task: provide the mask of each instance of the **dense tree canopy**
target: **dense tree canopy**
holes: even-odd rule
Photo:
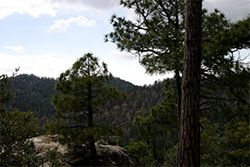
[[[118,48],[121,50],[126,50],[139,56],[140,62],[145,68],[148,73],[164,73],[168,71],[174,71],[177,82],[178,98],[178,109],[180,112],[181,86],[181,81],[180,77],[183,69],[183,62],[184,26],[184,1],[179,0],[175,1],[171,0],[151,0],[142,1],[128,0],[122,0],[120,4],[127,8],[133,9],[139,18],[134,22],[126,19],[126,18],[113,15],[111,19],[111,23],[115,31],[105,36],[105,40],[116,43]],[[244,48],[249,48],[249,31],[250,17],[234,23],[230,23],[223,14],[216,9],[213,13],[208,13],[204,8],[203,12],[202,29],[202,66],[202,79],[210,76],[212,77],[220,75],[229,70],[236,64],[234,63],[243,59],[244,58],[236,56],[235,51]]]
[[[8,89],[6,89],[10,87],[10,78],[6,75],[4,74],[0,76],[0,96],[1,94],[0,99],[0,104],[1,114],[4,114],[6,109],[5,108],[6,103],[8,103],[11,99],[13,96],[11,92]]]
[[[14,99],[12,100],[6,105],[7,109],[12,110],[17,108],[23,111],[32,111],[37,113],[37,117],[40,119],[44,119],[46,117],[51,117],[55,112],[55,110],[51,104],[51,99],[55,92],[53,88],[55,84],[55,79],[51,78],[45,78],[43,77],[41,78],[37,76],[33,75],[22,74],[22,75],[15,76],[10,82],[11,86],[9,89],[12,93],[13,91]]]
[[[145,67],[147,72],[152,73],[158,72],[163,73],[170,70],[176,70],[181,71],[182,67],[179,63],[182,61],[183,53],[182,45],[184,40],[183,31],[184,27],[183,23],[184,13],[184,6],[183,1],[179,0],[174,1],[170,0],[166,1],[150,0],[143,1],[131,0],[122,0],[121,5],[128,8],[134,9],[134,10],[138,17],[137,21],[133,22],[124,18],[114,15],[113,15],[111,19],[111,23],[115,31],[105,36],[107,41],[111,41],[116,43],[119,49],[128,51],[136,54],[140,56],[140,60],[141,64]]]
[[[38,127],[37,120],[35,120],[32,114],[28,112],[10,111],[12,112],[6,112],[5,115],[0,117],[0,147],[2,151],[0,155],[0,166],[39,166],[42,164],[41,158],[37,156],[39,154],[39,150],[37,150],[32,142],[27,139],[36,136],[38,131]]]
[[[183,46],[184,42],[184,23],[185,19],[184,14],[184,1],[180,0],[138,0],[121,0],[121,4],[126,8],[134,10],[137,16],[137,20],[133,21],[114,15],[110,18],[114,31],[105,36],[105,40],[115,43],[121,51],[125,50],[138,56],[141,64],[145,68],[148,73],[159,73],[174,72],[176,81],[177,99],[178,127],[180,123],[181,101],[182,96],[181,87],[181,79],[183,67],[183,60],[184,50]],[[238,50],[243,49],[249,49],[249,35],[250,17],[233,23],[228,20],[225,15],[216,9],[210,14],[203,8],[202,25],[202,46],[201,69],[201,99],[202,115],[208,108],[212,110],[210,117],[219,116],[225,115],[225,110],[218,110],[220,105],[227,106],[225,102],[224,98],[220,98],[221,94],[221,89],[226,89],[232,86],[229,80],[226,82],[221,81],[230,73],[235,74],[234,69],[239,67],[242,71],[241,61],[245,58],[238,54]],[[236,95],[235,89],[228,89],[231,95],[227,97],[233,98],[232,94]],[[244,88],[242,88],[240,92],[244,92]]]
[[[249,108],[249,74],[249,69],[242,65],[242,61],[245,58],[237,52],[241,49],[249,49],[249,36],[250,16],[244,19],[236,22],[230,22],[225,15],[216,9],[210,14],[203,8],[202,31],[202,43],[201,72],[201,100],[200,107],[202,117],[205,117],[214,124],[219,123],[219,133],[223,133],[227,124],[232,121],[233,117],[241,115],[246,120],[245,114],[239,114],[240,108]],[[126,8],[134,10],[137,15],[137,21],[132,21],[114,14],[111,18],[111,24],[113,25],[114,31],[105,36],[105,40],[114,42],[121,51],[125,50],[139,56],[140,62],[145,68],[148,73],[164,73],[170,71],[175,73],[176,84],[178,119],[180,115],[181,104],[180,101],[182,96],[181,89],[181,79],[184,61],[183,56],[184,32],[185,34],[184,25],[185,18],[184,15],[184,1],[162,0],[143,0],[139,1],[131,0],[121,0],[121,4]],[[151,112],[148,117],[141,120],[150,130],[154,131],[152,127],[157,121],[150,121],[152,118]],[[159,116],[165,112],[155,111],[155,117]],[[175,146],[167,149],[170,153],[177,148]],[[169,161],[165,164],[174,164]],[[168,153],[165,157],[171,157]],[[165,125],[161,124],[164,130]],[[202,142],[204,142],[204,138],[201,138]],[[213,165],[210,161],[209,165]],[[169,117],[166,114],[165,118]],[[217,147],[222,148],[221,145]],[[141,128],[139,123],[139,129]]]
[[[140,62],[145,68],[148,73],[164,73],[167,71],[172,71],[177,70],[182,73],[183,65],[183,56],[184,30],[184,1],[178,0],[145,0],[141,1],[135,0],[121,0],[121,4],[126,8],[133,9],[138,17],[138,19],[134,22],[123,17],[112,15],[111,22],[115,31],[105,36],[105,40],[116,43],[118,48],[123,51],[124,50],[137,54],[140,58]],[[234,61],[227,57],[228,53],[244,48],[249,48],[249,44],[248,40],[249,34],[248,27],[249,29],[249,17],[236,23],[231,23],[226,19],[225,15],[216,9],[213,13],[208,14],[204,8],[203,13],[202,33],[203,35],[203,52],[202,63],[204,67],[208,66],[210,68],[220,62],[222,63],[226,60]],[[210,63],[209,63],[205,60],[210,60]]]
[[[11,100],[13,96],[11,92],[6,88],[10,88],[10,80],[13,78],[6,75],[0,75],[0,101],[1,105],[0,122],[0,148],[1,152],[0,157],[0,166],[40,166],[42,161],[38,156],[39,151],[35,148],[34,144],[30,141],[28,139],[36,135],[38,131],[38,126],[37,121],[30,112],[7,111],[4,105]]]
[[[53,97],[52,102],[58,112],[59,123],[52,123],[49,130],[50,132],[62,135],[61,142],[68,145],[74,155],[83,157],[84,153],[78,153],[84,144],[88,145],[90,156],[87,160],[91,161],[86,163],[86,158],[84,166],[85,165],[98,165],[98,161],[96,153],[95,143],[101,136],[105,136],[105,132],[108,132],[109,128],[99,125],[94,121],[100,112],[101,107],[105,105],[108,101],[116,99],[119,94],[117,90],[109,85],[109,81],[113,76],[108,72],[106,63],[98,64],[98,58],[93,56],[91,53],[87,53],[76,61],[70,69],[61,74],[56,83],[55,87],[57,94]]]
[[[135,22],[116,15],[111,16],[111,21],[114,31],[105,36],[105,40],[116,43],[119,49],[128,51],[138,56],[141,64],[148,73],[157,73],[174,72],[175,78],[145,86],[136,86],[113,77],[108,71],[105,63],[99,64],[98,59],[89,53],[78,59],[71,68],[62,73],[57,80],[46,78],[40,78],[33,75],[22,75],[9,82],[10,78],[6,75],[0,76],[0,106],[1,110],[0,125],[5,125],[0,127],[0,150],[6,150],[0,154],[0,165],[4,164],[15,166],[19,165],[28,166],[39,166],[40,162],[33,144],[26,139],[37,134],[37,126],[32,113],[27,113],[16,111],[8,112],[22,105],[21,111],[37,111],[39,121],[46,123],[55,111],[49,104],[52,96],[52,103],[56,110],[57,120],[47,126],[47,134],[58,134],[60,143],[68,145],[69,150],[66,159],[69,164],[78,165],[98,165],[95,147],[95,142],[100,139],[109,139],[110,135],[121,135],[113,144],[118,143],[126,148],[130,156],[136,165],[149,166],[176,166],[176,159],[178,130],[181,105],[181,83],[183,75],[184,61],[184,20],[184,0],[121,0],[121,5],[129,9],[133,9],[138,17]],[[201,140],[201,166],[249,166],[249,112],[250,70],[241,61],[245,59],[238,51],[242,49],[249,49],[249,37],[250,17],[234,22],[230,22],[225,15],[216,9],[210,14],[203,8],[202,31],[201,80],[200,122]],[[128,92],[127,98],[115,100],[119,94],[116,89],[109,85],[118,85],[118,89]],[[9,102],[12,95],[10,91],[14,92],[15,101]],[[79,160],[80,164],[75,164],[70,158]],[[10,83],[15,86],[9,89]]]

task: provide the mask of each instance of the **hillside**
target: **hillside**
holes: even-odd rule
[[[12,86],[11,86],[10,90],[14,95],[14,99],[7,105],[7,109],[9,110],[18,109],[21,111],[28,111],[37,112],[38,119],[44,116],[50,117],[51,116],[55,113],[55,110],[50,103],[51,99],[55,92],[54,90],[55,80],[50,78],[40,78],[34,75],[30,75],[22,74],[24,75],[19,75],[13,78],[11,81]]]
[[[43,117],[50,118],[56,112],[54,108],[51,104],[51,99],[55,92],[54,87],[56,80],[52,78],[42,78],[32,75],[23,74],[15,77],[11,80],[12,85],[10,89],[13,94],[15,98],[7,105],[8,110],[17,109],[21,111],[31,111],[36,112],[39,119],[42,119]],[[127,99],[120,100],[113,104],[109,104],[104,108],[105,112],[110,112],[107,110],[112,110],[115,106],[120,107],[128,113],[133,114],[139,110],[145,113],[149,108],[153,106],[162,100],[162,95],[158,92],[162,92],[164,88],[164,82],[157,82],[153,85],[147,86],[136,86],[129,82],[123,80],[119,78],[114,78],[111,82],[111,84],[117,87],[121,91],[127,94]],[[123,107],[126,106],[126,108]]]

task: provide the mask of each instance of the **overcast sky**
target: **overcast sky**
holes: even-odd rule
[[[113,13],[123,16],[130,19],[134,18],[133,13],[123,8],[119,5],[119,0],[0,0],[0,74],[6,73],[11,74],[16,67],[20,67],[19,73],[33,74],[44,77],[58,77],[60,73],[68,69],[77,59],[86,53],[91,52],[101,60],[108,64],[108,68],[114,76],[131,82],[137,85],[152,84],[156,80],[172,76],[170,73],[162,76],[152,76],[145,74],[145,70],[139,64],[137,58],[130,54],[125,52],[119,52],[114,43],[104,43],[104,35],[112,31],[112,27],[109,22],[110,18]],[[202,5],[210,11],[217,8],[226,14],[227,18],[234,21],[247,17],[249,13],[250,5],[250,0],[205,0]]]

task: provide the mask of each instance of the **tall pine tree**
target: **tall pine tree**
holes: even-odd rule
[[[113,25],[114,31],[105,36],[105,40],[116,43],[118,47],[121,51],[125,50],[131,53],[138,55],[141,65],[144,66],[148,73],[159,73],[174,72],[176,81],[176,86],[178,98],[177,102],[178,118],[180,118],[181,104],[181,98],[182,94],[181,89],[181,76],[183,72],[183,60],[184,50],[183,46],[184,40],[184,23],[185,19],[184,14],[184,0],[121,0],[121,5],[129,9],[133,9],[138,18],[136,21],[127,20],[126,18],[113,15],[111,19],[111,24]],[[201,59],[201,79],[205,80],[209,79],[215,81],[218,76],[224,75],[224,72],[230,71],[235,64],[241,60],[235,53],[240,49],[245,49],[249,48],[249,35],[250,17],[236,23],[230,23],[225,17],[225,15],[217,10],[210,14],[209,15],[205,9],[203,10],[202,31],[202,45],[203,51]],[[211,89],[209,86],[205,89]]]
[[[180,119],[180,123],[178,135],[179,140],[178,142],[177,163],[176,165],[181,167],[184,166],[200,166],[200,130],[199,119],[200,99],[200,95],[201,55],[201,42],[202,34],[201,36],[202,4],[202,0],[185,0],[185,26],[184,61],[184,69],[182,79],[182,99]]]
[[[70,69],[60,75],[55,86],[57,93],[52,99],[52,103],[55,107],[58,113],[58,122],[50,124],[48,133],[50,132],[62,135],[60,141],[68,146],[74,158],[82,157],[87,153],[80,149],[84,146],[82,145],[87,145],[90,154],[90,158],[86,158],[84,164],[80,165],[98,165],[98,162],[95,143],[103,133],[108,131],[108,129],[95,123],[95,119],[97,116],[100,108],[108,102],[106,101],[115,100],[118,96],[118,91],[113,87],[109,86],[109,81],[112,77],[111,73],[109,72],[105,63],[99,64],[98,62],[98,58],[93,56],[91,53],[87,53],[76,61]],[[86,159],[91,161],[86,163]]]

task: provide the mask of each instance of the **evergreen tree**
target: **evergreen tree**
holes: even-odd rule
[[[202,36],[201,32],[202,8],[202,0],[186,0],[185,3],[185,32],[184,55],[184,69],[182,79],[182,98],[179,129],[178,130],[178,143],[177,162],[177,166],[200,166],[200,127],[199,123],[200,105],[200,94],[201,62],[201,40]]]
[[[149,150],[149,147],[146,142],[142,141],[135,142],[132,140],[131,140],[128,146],[124,147],[127,149],[128,154],[132,160],[134,162],[135,166],[142,166],[146,167],[155,166],[155,162],[152,156],[152,155]]]
[[[32,142],[27,139],[34,137],[37,133],[38,129],[37,120],[35,120],[30,112],[7,111],[5,107],[6,103],[10,101],[13,96],[11,92],[6,88],[10,87],[10,80],[13,78],[6,75],[0,75],[0,104],[1,108],[0,119],[0,160],[0,166],[40,166],[42,163],[41,159],[37,156],[40,150],[37,150]]]
[[[177,121],[176,108],[177,108],[176,103],[177,95],[175,87],[175,81],[172,79],[167,79],[165,82],[165,86],[167,90],[164,93],[165,98],[162,102],[151,108],[147,116],[134,116],[134,123],[138,129],[138,134],[140,139],[148,143],[151,153],[156,162],[155,162],[157,166],[162,165],[166,159],[164,156],[166,151],[167,150],[175,146],[177,142],[177,126],[176,119]]]
[[[42,159],[38,155],[40,151],[36,149],[33,142],[28,140],[28,139],[37,135],[38,130],[38,126],[37,121],[32,115],[32,113],[28,112],[13,111],[9,111],[0,117],[0,147],[1,151],[0,158],[0,166],[30,166],[39,167],[43,163]]]
[[[0,76],[0,109],[1,113],[0,114],[3,115],[4,115],[6,110],[5,107],[6,103],[7,103],[12,99],[13,95],[8,89],[11,85],[10,84],[10,80],[11,78],[4,74]]]
[[[164,74],[168,71],[174,71],[177,87],[176,87],[178,94],[178,113],[180,113],[181,105],[181,74],[183,67],[183,53],[184,31],[184,4],[182,0],[121,0],[121,5],[129,9],[133,9],[138,18],[135,23],[124,18],[113,15],[111,19],[111,23],[115,31],[105,36],[105,40],[116,43],[118,48],[122,51],[125,50],[137,55],[140,59],[140,63],[146,70],[146,72],[151,74],[156,73]]]
[[[113,76],[108,72],[106,63],[99,65],[98,58],[94,57],[91,53],[87,53],[76,61],[70,69],[60,75],[56,83],[55,87],[57,94],[53,97],[52,102],[58,112],[59,122],[50,124],[49,132],[62,135],[61,141],[63,144],[67,144],[74,156],[78,158],[87,153],[80,152],[83,145],[87,145],[90,153],[90,162],[86,162],[85,158],[85,165],[98,165],[97,155],[95,145],[96,140],[100,139],[100,136],[105,134],[109,129],[95,123],[95,119],[102,106],[104,106],[108,101],[116,99],[118,96],[118,91],[113,87],[109,86],[109,81]]]
[[[37,76],[33,75],[21,74],[22,75],[15,76],[11,81],[11,86],[9,89],[14,95],[15,98],[6,105],[7,109],[13,109],[17,108],[21,110],[22,111],[28,111],[28,110],[37,112],[37,117],[40,119],[46,117],[50,117],[55,113],[55,109],[54,108],[51,104],[51,99],[55,92],[53,88],[55,84],[55,80],[51,78],[41,78]]]
[[[176,81],[176,86],[178,98],[177,102],[178,106],[178,121],[180,117],[181,103],[181,76],[183,69],[183,60],[184,50],[183,46],[184,40],[184,23],[185,19],[184,14],[184,1],[180,0],[121,0],[121,5],[129,9],[133,9],[138,17],[136,21],[131,21],[119,16],[113,15],[111,19],[111,23],[115,31],[105,36],[105,40],[116,43],[118,48],[122,51],[125,50],[139,56],[141,65],[144,66],[148,73],[159,73],[174,72]],[[204,8],[203,12],[202,29],[202,51],[203,49],[201,60],[201,81],[209,79],[215,81],[218,76],[224,75],[226,71],[230,71],[242,58],[233,53],[240,49],[249,48],[249,35],[250,17],[235,23],[230,23],[221,12],[216,9],[213,13],[209,14]]]
[[[202,39],[201,72],[201,101],[200,105],[201,111],[201,115],[208,117],[211,121],[218,122],[220,126],[224,126],[226,122],[230,121],[235,113],[235,106],[248,105],[246,102],[249,90],[246,85],[249,85],[249,74],[241,64],[241,60],[245,58],[237,55],[237,51],[241,49],[249,49],[249,35],[250,17],[234,23],[230,23],[226,18],[224,14],[215,9],[213,13],[208,14],[204,8],[202,19]],[[184,16],[184,1],[162,0],[121,0],[121,5],[127,8],[134,10],[138,17],[136,21],[132,21],[125,18],[113,15],[111,19],[111,24],[113,25],[114,31],[105,36],[105,40],[116,43],[118,47],[121,51],[125,50],[139,56],[140,63],[143,65],[148,73],[164,73],[171,70],[175,73],[177,96],[178,125],[180,124],[181,98],[182,98],[181,87],[181,76],[183,70],[184,60],[183,61],[184,50],[183,46],[184,40],[184,22],[186,18]],[[224,123],[221,119],[225,119]]]

